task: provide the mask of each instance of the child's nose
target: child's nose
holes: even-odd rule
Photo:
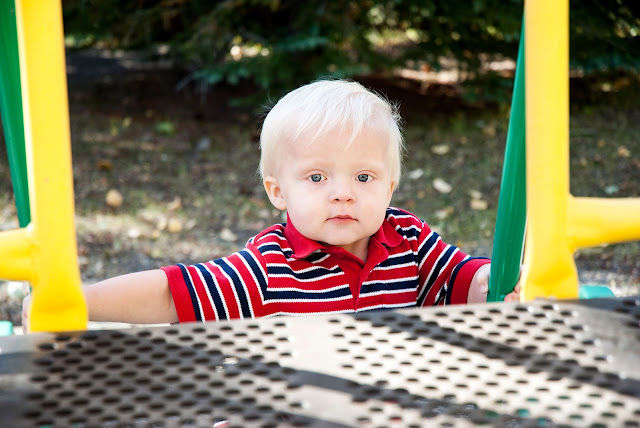
[[[354,201],[355,197],[351,180],[335,180],[332,193],[332,200],[336,202],[341,202]]]

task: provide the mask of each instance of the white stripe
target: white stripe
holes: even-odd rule
[[[293,275],[289,274],[270,274],[268,278],[290,278],[295,280],[298,282],[309,283],[333,277],[342,276],[345,274],[342,272],[329,274],[307,279],[298,278]]]
[[[349,288],[349,284],[343,284],[329,288],[315,289],[307,289],[295,287],[282,287],[284,288],[276,287],[269,287],[269,291],[274,293],[279,292],[294,292],[315,293],[320,294],[344,289]]]
[[[360,308],[357,309],[357,312],[362,312],[377,309],[383,309],[387,308],[387,309],[403,307],[416,307],[416,303],[402,303],[392,304],[387,303],[383,304],[378,304],[364,307]]]
[[[365,281],[361,284],[366,285],[378,283],[389,284],[397,282],[401,282],[409,280],[416,280],[420,277],[418,276],[405,276],[407,277],[393,278],[392,279],[376,280]]]
[[[222,302],[225,313],[227,319],[230,319],[229,311],[226,300],[223,295],[220,289],[220,287],[216,279],[215,280],[216,276],[206,264],[203,264],[204,268],[209,272],[214,279],[214,283],[215,283],[219,293],[219,296]],[[221,271],[223,270],[216,266],[217,270]]]
[[[269,300],[269,303],[312,303],[319,302],[317,303],[330,302],[335,302],[352,299],[351,295],[336,298],[335,297],[324,299],[273,299]],[[314,314],[317,312],[313,312]]]
[[[377,266],[373,269],[375,270],[390,270],[397,269],[405,267],[417,267],[417,264],[414,262],[410,262],[406,263],[388,266]]]
[[[413,250],[410,249],[406,251],[405,252],[393,254],[388,256],[388,259],[400,257],[411,254],[414,254]]]
[[[364,296],[368,297],[373,296],[383,295],[400,294],[405,293],[409,291],[414,291],[416,290],[415,286],[410,288],[403,289],[397,290],[381,290],[376,292],[364,293],[360,293],[360,296]]]
[[[429,257],[430,255],[437,246],[440,241],[441,241],[441,237],[439,235],[437,239],[429,249],[422,260],[421,261],[418,267],[419,270],[421,270],[423,265]],[[427,241],[429,239],[424,239],[426,240],[423,242],[423,246]],[[430,234],[428,237],[428,238],[432,235]],[[435,266],[435,262],[433,266],[434,268]],[[426,282],[424,283],[428,282],[428,277]]]
[[[269,251],[261,251],[261,254],[264,255],[281,255],[286,257],[282,251],[271,250]],[[290,260],[290,258],[287,258],[287,260]],[[290,248],[289,251],[291,251]]]
[[[415,220],[416,218],[415,216],[407,214],[401,213],[395,214],[397,213],[392,213],[392,217],[398,219],[402,219],[411,218],[409,219]]]
[[[287,268],[293,272],[299,274],[313,271],[318,270],[333,270],[337,268],[339,269],[339,266],[337,264],[329,268],[318,266],[311,266],[307,268],[296,270],[292,269],[290,265],[286,263],[268,263],[267,266],[270,267],[282,267]]]
[[[261,299],[261,303],[264,304],[264,298],[261,287],[260,288],[259,282],[247,260],[244,257],[240,256],[245,266],[250,273],[255,283]],[[248,253],[259,268],[263,278],[268,287],[268,278],[262,267],[262,265],[259,260],[257,260],[254,254],[249,249],[245,252]],[[250,298],[248,302],[251,302]]]
[[[244,319],[242,308],[239,299],[234,283],[222,267],[218,266],[217,266],[221,274],[225,276],[225,277],[228,281],[230,285],[230,287],[233,292],[236,302],[240,319]],[[221,298],[224,300],[222,293],[221,294]],[[227,262],[227,264],[232,266],[232,264]],[[225,259],[221,259],[225,261],[227,260]]]
[[[236,274],[240,281],[245,293],[245,298],[249,307],[250,313],[252,318],[256,318],[255,317],[251,300],[247,286],[242,276],[234,265],[234,264],[228,261],[228,259],[224,259],[227,263],[233,270]],[[245,318],[242,315],[242,310],[241,303],[238,298],[238,305],[239,311],[241,315],[241,318]],[[231,282],[232,287],[235,294],[235,287],[233,282]],[[238,253],[237,256],[243,259]],[[255,282],[255,276],[254,279]]]
[[[402,230],[407,232],[411,230],[414,230],[420,234],[421,230],[418,226],[412,224],[408,227],[401,227]]]
[[[261,318],[268,318],[278,316],[312,316],[321,315],[342,314],[346,314],[355,313],[356,311],[352,309],[348,309],[346,310],[324,311],[309,313],[311,312],[292,312],[282,311],[267,315],[266,315]]]
[[[220,319],[219,315],[217,311],[216,306],[213,301],[209,288],[205,279],[200,269],[199,270],[196,265],[196,270],[206,292],[210,305],[213,309],[215,315],[215,319],[218,320]],[[202,265],[205,269],[209,270],[208,269],[205,264],[200,264],[201,267]],[[215,276],[212,275],[213,279],[215,285]],[[204,321],[204,316],[203,319]]]

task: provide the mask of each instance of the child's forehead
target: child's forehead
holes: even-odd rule
[[[389,139],[390,135],[389,130],[378,124],[370,123],[355,123],[350,120],[344,120],[333,123],[300,123],[294,124],[290,127],[282,130],[280,137],[283,143],[298,145],[325,144],[329,142],[338,142],[346,148],[350,146],[355,141],[360,139],[364,135],[372,135],[374,134],[383,135],[385,139]]]

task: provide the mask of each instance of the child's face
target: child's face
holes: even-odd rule
[[[391,177],[391,166],[388,137],[384,131],[364,129],[350,145],[346,145],[345,138],[336,130],[307,145],[301,137],[298,142],[289,144],[274,176],[265,177],[264,184],[271,201],[278,209],[286,210],[295,228],[307,238],[341,247],[364,260],[366,259],[369,239],[381,226],[394,189],[394,183]]]

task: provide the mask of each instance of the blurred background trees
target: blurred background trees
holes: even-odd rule
[[[512,76],[502,70],[487,67],[491,61],[515,58],[522,24],[523,1],[519,0],[472,0],[465,2],[446,0],[353,0],[348,2],[324,0],[303,1],[291,0],[162,0],[158,1],[94,0],[70,0],[63,3],[67,45],[72,48],[87,47],[140,50],[172,60],[185,75],[184,83],[196,84],[201,90],[218,83],[257,85],[263,94],[275,98],[294,87],[320,77],[350,77],[366,75],[390,76],[399,68],[411,70],[439,70],[445,58],[456,65],[465,96],[484,99],[501,98],[510,88]],[[570,58],[572,70],[579,75],[637,69],[640,64],[640,3],[636,0],[570,0]]]

